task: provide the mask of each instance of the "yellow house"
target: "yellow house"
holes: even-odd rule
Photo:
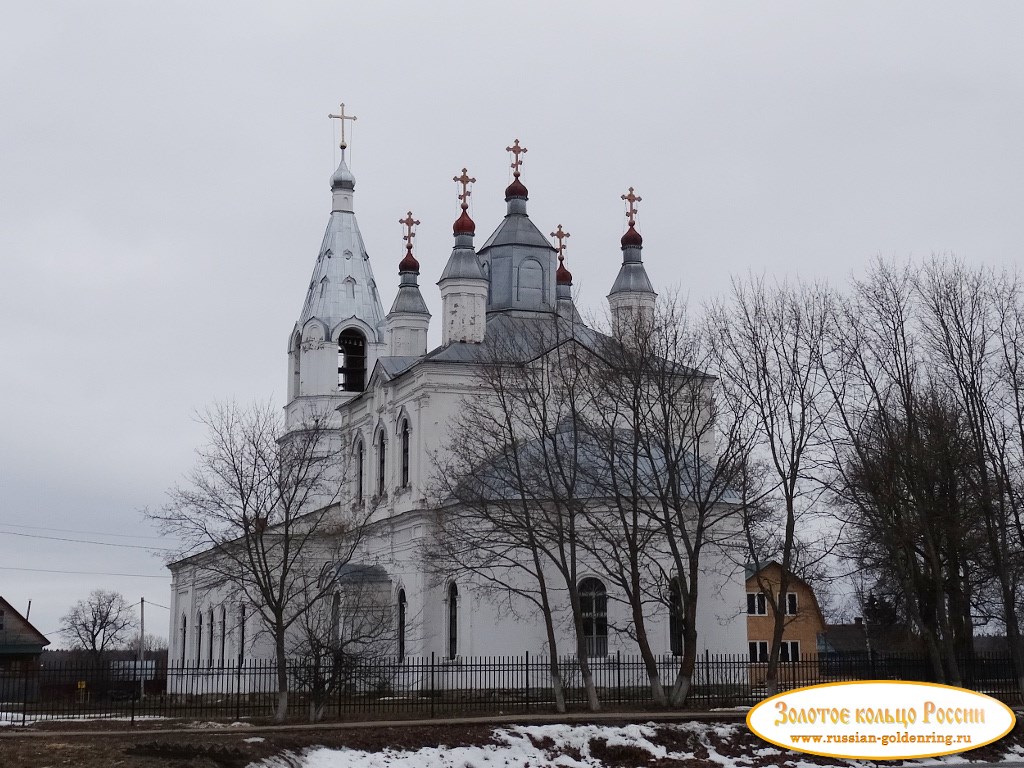
[[[781,603],[785,616],[780,658],[783,662],[811,660],[817,658],[817,642],[819,634],[824,631],[823,617],[813,589],[803,580],[790,573],[787,593]],[[773,608],[777,601],[782,571],[781,565],[773,561],[765,565],[758,571],[748,568],[746,583],[747,634],[749,662],[767,662],[771,646],[775,616]]]

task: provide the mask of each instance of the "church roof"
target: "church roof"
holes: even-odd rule
[[[526,214],[508,214],[478,252],[482,253],[491,248],[508,245],[523,247],[537,247],[553,253],[555,249]]]
[[[650,453],[639,456],[639,464],[634,470],[631,451],[632,433],[628,430],[608,430],[599,425],[574,424],[569,418],[558,425],[554,434],[547,438],[536,438],[523,442],[515,454],[502,453],[483,466],[478,467],[457,491],[451,502],[481,500],[505,501],[521,499],[523,492],[536,499],[552,499],[551,481],[560,482],[559,478],[572,478],[572,486],[564,484],[553,492],[563,499],[609,498],[615,496],[608,459],[610,454],[614,455],[620,477],[631,477],[635,474],[639,487],[654,497],[663,486],[668,462],[658,445],[649,445]],[[688,453],[680,457],[680,495],[685,497],[693,492],[692,484],[687,478],[705,477],[705,484],[713,482],[713,468]],[[560,455],[573,465],[558,472],[549,471],[552,455]],[[724,489],[719,502],[729,504],[739,503],[740,497],[733,491]],[[524,478],[535,481],[534,488],[524,487]],[[622,447],[618,450],[609,451],[611,441]]]

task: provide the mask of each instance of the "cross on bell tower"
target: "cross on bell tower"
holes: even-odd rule
[[[339,114],[330,114],[327,116],[331,119],[335,119],[339,120],[341,130],[339,147],[344,150],[347,146],[345,135],[345,121],[348,120],[353,122],[358,119],[355,115],[345,115],[345,105],[342,101],[340,108]]]

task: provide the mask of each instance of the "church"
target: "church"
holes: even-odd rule
[[[427,497],[437,452],[445,449],[448,428],[475,387],[475,350],[495,341],[530,334],[532,328],[562,317],[585,328],[572,298],[572,273],[565,267],[561,226],[555,247],[529,218],[527,186],[521,180],[524,149],[517,139],[510,148],[514,180],[504,191],[507,213],[480,246],[468,203],[474,181],[464,168],[459,177],[461,211],[454,211],[453,248],[438,282],[442,308],[440,345],[428,350],[429,313],[419,284],[420,266],[413,249],[416,222],[411,213],[404,219],[406,250],[397,267],[397,294],[386,314],[356,215],[355,178],[346,161],[343,129],[340,162],[330,180],[331,212],[297,321],[288,334],[286,428],[297,429],[311,412],[333,413],[341,451],[346,453],[345,498],[360,504],[373,499],[373,523],[361,549],[358,567],[371,576],[389,603],[395,653],[401,656],[457,658],[543,653],[548,642],[541,619],[497,607],[469,580],[438,578],[428,564],[435,509]],[[273,644],[261,637],[254,609],[230,603],[223,588],[205,578],[193,557],[172,564],[170,660],[215,665],[241,659],[273,658]],[[698,604],[699,652],[738,654],[746,652],[743,572],[722,555],[708,552]],[[636,653],[636,644],[621,627],[629,625],[629,608],[617,596],[596,562],[579,574],[598,619],[587,623],[587,643],[594,659]],[[607,297],[611,315],[653,308],[656,296],[642,261],[643,240],[635,225],[637,195],[622,195],[628,206],[628,228],[621,240],[621,267]],[[670,655],[678,649],[667,610],[650,618],[648,629],[654,653]],[[571,623],[562,619],[559,653],[571,653],[575,646]],[[393,265],[376,265],[389,273]]]

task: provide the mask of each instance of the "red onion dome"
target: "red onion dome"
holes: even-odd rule
[[[623,247],[630,246],[642,246],[643,241],[641,235],[635,228],[633,224],[630,224],[628,230],[621,238],[620,242]]]
[[[454,235],[467,234],[471,235],[475,233],[475,224],[469,215],[466,209],[464,208],[460,216],[454,224],[453,229]]]
[[[505,189],[505,199],[507,200],[511,198],[528,198],[528,190],[517,175],[509,186]]]
[[[558,268],[556,272],[556,282],[560,285],[572,285],[572,273],[564,267],[564,261],[560,258]]]
[[[418,261],[414,256],[411,248],[408,248],[404,257],[400,262],[399,267],[399,272],[414,272],[419,273],[420,265]]]

